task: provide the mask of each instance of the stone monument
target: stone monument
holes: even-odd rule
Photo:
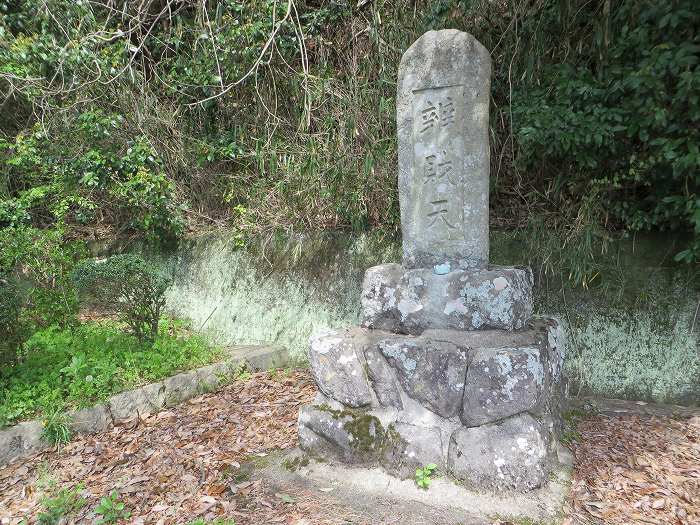
[[[399,186],[403,241],[403,264],[385,264],[366,271],[362,294],[362,327],[323,332],[311,338],[309,357],[311,369],[320,391],[314,403],[301,409],[299,417],[299,446],[312,456],[363,466],[379,466],[400,479],[414,476],[416,468],[434,462],[442,472],[478,489],[526,491],[543,485],[556,458],[563,343],[557,320],[533,318],[532,272],[527,268],[489,266],[488,192],[489,186],[488,112],[491,70],[489,52],[473,36],[453,29],[424,33],[404,54],[399,71],[397,109],[399,156]]]

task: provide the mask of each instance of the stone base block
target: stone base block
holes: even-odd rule
[[[368,465],[378,462],[384,450],[385,442],[385,429],[377,417],[366,411],[336,410],[326,404],[301,407],[299,415],[299,437],[300,447],[315,456],[340,460],[346,463]]]
[[[417,468],[433,463],[437,465],[440,472],[465,482],[472,488],[497,491],[512,490],[527,491],[541,486],[546,480],[552,465],[556,461],[551,430],[546,424],[526,413],[520,414],[495,423],[469,428],[442,421],[439,426],[426,426],[404,422],[397,419],[401,414],[371,409],[336,410],[326,403],[302,407],[299,417],[299,447],[313,457],[354,465],[380,466],[387,472],[401,479],[413,479]]]
[[[516,330],[524,327],[533,313],[533,279],[531,270],[526,268],[497,268],[466,270],[458,270],[442,273],[440,268],[407,270],[397,264],[385,264],[368,269],[365,275],[362,294],[362,326],[405,334],[420,334],[428,328],[439,329],[473,330],[484,329]]]
[[[18,456],[29,454],[40,450],[49,446],[48,442],[42,440],[43,430],[43,425],[38,421],[26,421],[18,424],[6,430],[0,431],[0,465],[3,465]]]
[[[400,477],[412,477],[419,466],[434,462],[443,470],[480,488],[529,490],[546,480],[558,420],[563,343],[558,323],[550,318],[531,322],[527,329],[518,332],[491,330],[476,331],[426,330],[419,336],[396,334],[384,331],[355,328],[325,332],[312,338],[310,352],[311,368],[321,392],[314,405],[301,409],[299,420],[300,447],[316,456],[360,465],[382,465],[386,471]]]
[[[304,406],[299,413],[299,438],[300,448],[314,457],[339,461],[349,464],[369,466],[382,465],[385,470],[402,479],[412,478],[417,468],[430,463],[436,463],[443,472],[446,468],[447,447],[443,445],[441,429],[437,427],[427,427],[396,421],[395,414],[388,414],[368,409],[336,409],[326,403]]]
[[[549,471],[548,457],[550,436],[546,430],[538,421],[528,414],[522,414],[501,421],[473,428],[460,428],[453,433],[450,440],[448,456],[448,470],[452,475],[474,487],[501,491],[510,489],[529,490],[541,486],[547,478]]]

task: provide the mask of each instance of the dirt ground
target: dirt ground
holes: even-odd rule
[[[99,517],[94,511],[100,499],[114,491],[131,516],[122,523],[168,525],[189,523],[197,519],[230,518],[238,525],[260,524],[327,525],[380,523],[365,508],[334,499],[332,494],[303,487],[291,487],[283,493],[271,483],[250,474],[273,454],[296,447],[296,420],[299,406],[310,401],[317,391],[307,370],[288,373],[259,373],[174,408],[127,423],[102,434],[78,437],[59,449],[46,451],[0,469],[0,524],[40,523],[39,516],[48,509],[46,501],[62,488],[72,488],[85,503],[59,523],[95,523]],[[568,435],[574,455],[574,470],[571,496],[564,523],[649,524],[700,525],[700,417],[691,412],[635,410],[631,403],[626,411],[597,409],[582,412]],[[381,523],[406,523],[405,518],[395,521],[381,519]],[[494,518],[492,523],[505,525],[508,521]],[[445,522],[435,515],[433,523]]]

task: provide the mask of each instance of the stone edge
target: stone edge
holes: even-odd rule
[[[217,390],[229,382],[233,375],[243,366],[252,371],[261,371],[288,366],[291,362],[287,348],[275,345],[246,345],[226,348],[228,356],[221,361],[171,376],[161,381],[118,393],[112,396],[103,403],[69,413],[69,426],[74,433],[82,434],[104,432],[120,422],[130,418],[156,412],[164,408],[174,406],[199,395]],[[49,448],[51,445],[42,439],[43,427],[41,418],[22,422],[0,431],[0,468],[5,467],[15,460]]]

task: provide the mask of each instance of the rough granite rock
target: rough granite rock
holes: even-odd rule
[[[386,435],[386,442],[380,462],[387,472],[401,479],[409,479],[414,477],[416,469],[431,463],[435,463],[440,471],[445,471],[446,446],[444,450],[440,429],[436,427],[425,427],[398,422],[389,426]]]
[[[200,390],[204,392],[210,392],[215,391],[224,384],[226,383],[232,374],[230,365],[226,362],[217,362],[217,363],[196,369],[196,373],[199,381]]]
[[[459,413],[468,361],[468,351],[449,342],[435,341],[428,338],[415,338],[398,336],[383,340],[377,343],[377,348],[396,372],[397,379],[405,392],[409,396],[442,417],[447,418],[455,416]]]
[[[95,405],[95,406],[68,413],[68,415],[71,421],[70,426],[71,431],[77,433],[96,433],[105,431],[112,425],[113,421],[108,407],[104,405]]]
[[[309,359],[313,375],[320,390],[328,396],[350,407],[359,407],[369,405],[372,399],[369,383],[365,370],[364,348],[369,344],[368,335],[366,331],[355,329],[348,330],[327,330],[312,336],[310,342]]]
[[[385,407],[391,407],[400,410],[404,408],[401,396],[400,386],[397,379],[394,369],[388,364],[386,359],[382,354],[376,344],[370,344],[364,350],[368,378],[373,389],[380,406]]]
[[[378,418],[365,410],[335,410],[326,405],[307,405],[300,408],[298,423],[299,447],[313,456],[334,459],[353,464],[371,465],[377,463],[384,447],[385,430]]]
[[[521,414],[499,422],[471,428],[462,427],[452,434],[449,445],[448,460],[448,469],[451,474],[472,486],[500,491],[512,489],[522,491],[530,490],[541,486],[547,478],[549,472],[548,453],[548,434],[538,421],[528,414]]]
[[[37,421],[26,421],[18,424],[6,430],[0,432],[0,466],[8,463],[17,457],[28,455],[48,447],[48,443],[42,439],[43,429],[43,425]]]
[[[398,264],[390,263],[368,269],[365,275],[362,294],[362,326],[400,333],[420,334],[428,328],[466,330],[489,329],[514,330],[523,328],[533,314],[533,280],[531,270],[522,268],[496,268],[476,270],[456,270],[440,275],[432,269],[403,270]]]
[[[149,384],[139,388],[119,393],[111,397],[108,401],[110,413],[115,422],[126,420],[136,416],[140,416],[158,411],[165,405],[166,391],[166,383],[170,385],[169,407],[197,394],[196,386],[190,383],[193,372],[172,377],[163,382]]]
[[[463,400],[462,420],[465,426],[471,427],[493,422],[535,408],[539,403],[544,386],[547,362],[543,357],[543,350],[538,347],[521,347],[519,348],[489,348],[479,349],[474,356],[467,372]]]
[[[164,406],[169,407],[174,406],[199,394],[199,382],[196,372],[186,372],[170,377],[164,381],[165,391]]]
[[[488,198],[489,194],[489,106],[491,63],[489,52],[470,34],[451,29],[424,33],[404,54],[399,67],[397,98],[397,127],[399,174],[399,192],[403,245],[403,263],[408,268],[430,267],[450,262],[455,269],[482,266],[488,264],[489,242]]]

